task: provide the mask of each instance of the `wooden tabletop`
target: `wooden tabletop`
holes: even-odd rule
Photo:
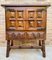
[[[43,3],[45,4],[40,3],[36,3],[34,4],[1,4],[1,6],[6,7],[35,7],[33,6],[38,7],[49,7],[50,5],[50,3]]]

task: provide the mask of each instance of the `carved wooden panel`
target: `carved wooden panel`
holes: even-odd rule
[[[28,19],[30,20],[34,19],[34,11],[28,11]]]
[[[17,19],[19,20],[23,20],[24,18],[24,10],[17,10]]]
[[[45,33],[43,32],[13,32],[9,31],[11,32],[7,32],[7,35],[9,39],[13,39],[14,41],[14,39],[22,41],[25,40],[29,40],[32,39],[30,40],[37,39],[41,39],[39,40],[45,39]],[[20,38],[19,39],[19,37],[20,37]]]
[[[19,8],[21,9],[15,8],[17,9],[13,8],[15,9],[12,8],[11,10],[11,8],[6,10],[7,14],[6,15],[7,19],[6,17],[6,26],[7,28],[6,29],[10,31],[11,30],[21,31],[25,31],[28,32],[28,33],[24,33],[22,36],[21,33],[17,34],[19,38],[19,36],[22,38],[26,38],[24,39],[29,38],[27,39],[33,38],[31,39],[35,38],[35,39],[41,36],[42,38],[43,34],[42,37],[40,33],[36,33],[36,34],[33,32],[34,33],[30,33],[27,31],[43,31],[45,30],[45,24],[46,26],[45,21],[45,14],[42,13],[45,13],[45,10],[43,9],[36,8],[38,9],[34,8],[30,8],[30,9],[26,7],[21,8],[23,9]],[[13,34],[13,35],[17,36],[14,34]],[[22,37],[23,35],[24,37]],[[24,36],[24,35],[25,35],[26,36]]]
[[[44,19],[46,10],[44,9],[37,9],[36,12],[36,18],[37,20],[42,19]]]
[[[27,22],[28,28],[26,29],[30,30],[34,30],[35,28],[35,21],[34,20],[30,20],[28,21]]]
[[[17,22],[18,26],[17,24],[17,30],[24,30],[24,21],[20,21],[22,20],[18,21]]]
[[[37,20],[37,27],[42,27],[42,23],[43,25],[42,21],[43,20]]]
[[[43,10],[39,9],[37,11],[37,18],[42,18],[42,11]]]
[[[6,16],[10,19],[9,20],[11,19],[12,20],[16,19],[16,11],[13,9],[7,9],[6,11],[8,16]]]
[[[10,20],[9,23],[8,29],[11,30],[17,29],[16,28],[16,21],[12,20]],[[7,23],[7,25],[8,25],[8,24]]]

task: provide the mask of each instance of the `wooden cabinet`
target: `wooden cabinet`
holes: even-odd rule
[[[7,47],[7,52],[6,56],[8,57],[9,55],[9,51],[11,48],[15,48],[13,45],[14,41],[13,43],[13,40],[18,40],[16,41],[20,40],[18,41],[23,42],[27,40],[27,41],[34,40],[32,41],[38,40],[39,42],[39,46],[26,46],[28,47],[24,46],[26,47],[20,46],[16,47],[19,48],[37,48],[42,50],[43,56],[44,58],[45,56],[45,47],[46,33],[46,25],[47,11],[47,7],[51,5],[47,4],[49,5],[44,4],[46,5],[1,5],[5,7],[5,14],[6,20],[5,18],[6,29],[6,33]]]
[[[14,7],[11,8],[10,6],[9,8],[7,7],[7,9],[6,9],[6,25],[7,27],[6,28],[7,30],[17,30],[18,31],[18,30],[34,30],[34,31],[37,31],[38,30],[38,27],[43,32],[43,30],[45,30],[46,27],[46,7],[40,7],[40,8],[39,7],[30,7],[30,9],[28,7],[22,7],[23,9],[21,9],[21,7],[18,8],[18,7],[17,8],[16,7],[14,8]],[[16,8],[16,9],[15,8]],[[41,29],[42,29],[42,30]]]

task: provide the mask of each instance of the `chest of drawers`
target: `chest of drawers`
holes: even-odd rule
[[[47,7],[50,6],[49,4],[45,5],[47,4],[43,5],[39,5],[35,4],[37,5],[1,5],[5,7],[5,18],[6,32],[7,48],[6,57],[10,56],[9,55],[9,52],[11,48],[34,48],[41,49],[42,53],[43,53],[43,57],[45,57],[45,47],[46,33],[46,22],[47,18],[46,20],[47,16]],[[13,42],[14,44],[13,40],[15,40],[19,41],[23,43],[25,43],[25,41],[29,41],[27,42],[32,41],[29,43],[36,41],[34,40],[38,40],[39,44],[38,46],[32,46],[34,45],[30,46],[20,46],[16,47],[18,46],[13,46]]]

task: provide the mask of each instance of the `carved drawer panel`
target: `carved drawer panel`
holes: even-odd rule
[[[34,20],[35,18],[35,10],[32,6],[31,8],[27,8],[26,12],[26,16],[27,18],[25,19],[30,20]]]
[[[15,30],[16,28],[16,21],[15,20],[11,20],[7,22],[7,30]],[[8,25],[8,23],[9,23],[9,24]]]
[[[7,9],[6,11],[6,15],[9,20],[15,20],[16,18],[16,10],[14,9]]]
[[[25,39],[25,32],[8,32],[6,33],[7,35],[7,39],[14,40],[15,39],[16,40],[20,40]],[[19,37],[20,37],[20,38],[19,39]]]
[[[41,20],[36,20],[36,24],[37,30],[45,30],[45,21]]]
[[[17,30],[24,30],[24,21],[19,20],[18,22],[17,20]]]
[[[43,32],[27,32],[28,36],[28,39],[41,39],[39,40],[45,39],[45,33]]]
[[[35,17],[35,11],[33,10],[29,11],[28,12],[28,18],[29,20],[33,20]]]
[[[25,14],[24,10],[17,10],[17,19],[20,20],[24,20],[24,15],[25,17],[24,12]]]
[[[36,39],[34,40],[40,39],[41,40],[45,39],[45,33],[43,32],[9,32],[5,33],[7,34],[7,39],[8,39],[12,40],[10,39],[15,40],[13,39],[18,40],[22,40],[20,41],[24,40],[28,40],[32,39],[30,40]],[[19,39],[19,37],[20,37],[20,38]]]
[[[37,20],[37,27],[41,27],[42,25],[42,20]]]
[[[35,21],[34,20],[31,20],[27,21],[27,28],[25,29],[30,30],[35,30]]]
[[[45,9],[37,9],[36,12],[36,20],[41,20],[45,19],[46,11]]]

